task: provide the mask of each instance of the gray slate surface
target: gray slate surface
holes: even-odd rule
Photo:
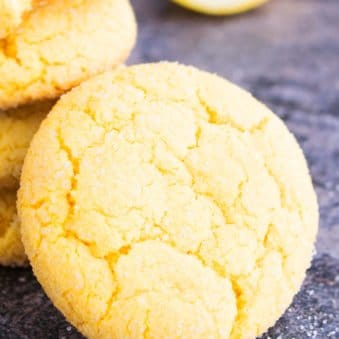
[[[295,299],[293,304],[275,326],[263,338],[268,339],[339,338],[339,0],[273,0],[264,7],[244,15],[227,18],[212,18],[192,13],[170,4],[164,0],[133,0],[139,22],[139,42],[128,63],[136,63],[163,60],[173,60],[194,65],[209,71],[218,73],[248,89],[280,115],[295,134],[305,151],[319,199],[321,212],[321,221],[316,254],[302,289]],[[8,269],[0,268],[0,338],[12,339],[21,338],[83,338],[63,318],[48,300],[29,269]]]

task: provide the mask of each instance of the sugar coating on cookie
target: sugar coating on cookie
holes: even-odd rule
[[[0,265],[11,266],[23,266],[27,264],[27,260],[21,240],[20,230],[16,207],[16,191],[12,190],[0,189]]]
[[[18,30],[0,42],[0,109],[5,109],[33,101],[56,97],[73,87],[92,75],[112,68],[125,61],[135,42],[136,34],[136,25],[134,15],[128,0],[52,0],[41,3],[25,17]]]
[[[16,27],[22,22],[24,14],[31,9],[32,5],[32,0],[0,0],[0,40],[6,37],[15,30]]]
[[[36,275],[53,302],[82,333],[91,338],[254,338],[273,324],[287,308],[301,284],[310,262],[318,223],[317,203],[306,163],[300,148],[281,120],[248,93],[223,79],[194,68],[171,63],[160,63],[128,67],[93,78],[64,96],[53,109],[35,136],[25,161],[18,204],[22,222],[23,241]]]
[[[0,111],[0,188],[14,188],[18,187],[23,161],[32,138],[34,134],[37,130],[40,124],[52,107],[55,101],[45,101],[6,111]]]

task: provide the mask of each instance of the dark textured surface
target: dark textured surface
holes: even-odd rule
[[[175,60],[218,73],[250,90],[283,118],[300,142],[307,156],[320,203],[321,219],[316,255],[303,287],[290,308],[274,327],[263,338],[268,339],[339,338],[339,0],[273,0],[266,6],[247,14],[230,18],[210,18],[185,11],[162,0],[133,0],[137,12],[140,32],[137,47],[128,63],[134,63],[164,60]],[[66,322],[50,303],[28,269],[0,269],[0,338],[82,338],[79,334]]]

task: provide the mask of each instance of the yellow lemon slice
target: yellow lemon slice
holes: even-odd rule
[[[190,9],[203,13],[213,15],[228,15],[240,13],[254,8],[259,6],[268,1],[269,0],[172,0],[176,3]]]

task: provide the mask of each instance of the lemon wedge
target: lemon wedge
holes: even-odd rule
[[[206,14],[213,15],[230,15],[240,13],[254,8],[259,6],[268,1],[269,0],[173,0],[174,2],[187,8],[199,12]]]

